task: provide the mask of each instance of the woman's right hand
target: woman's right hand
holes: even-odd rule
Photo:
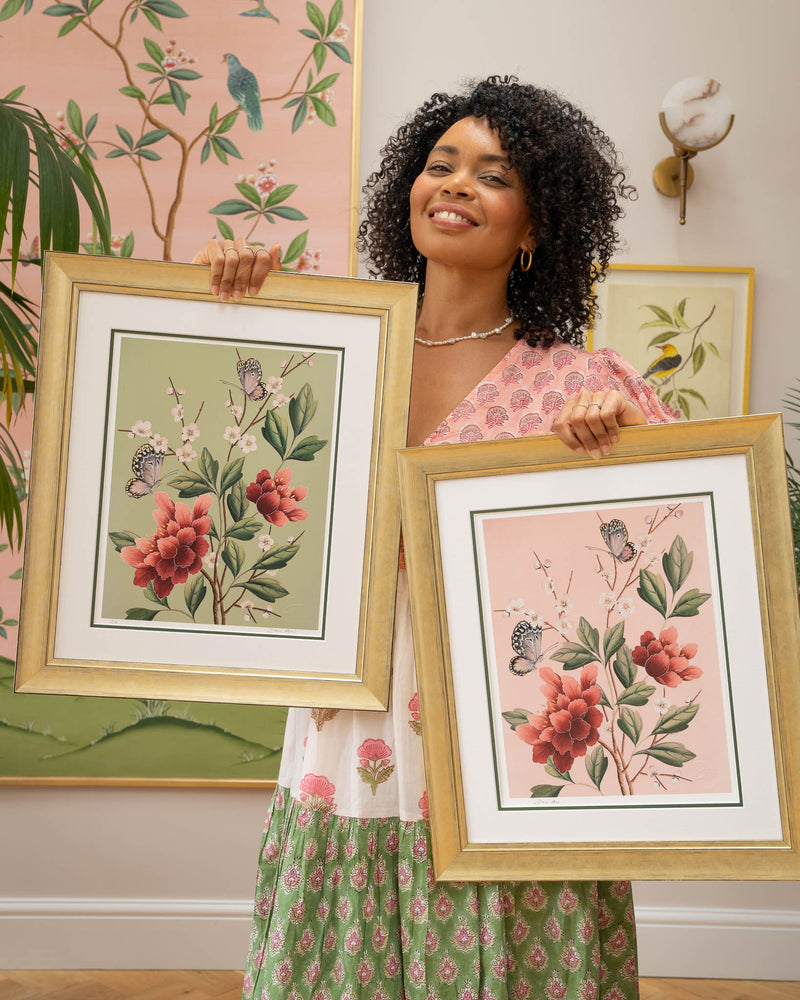
[[[218,295],[222,303],[231,300],[238,302],[245,294],[254,295],[259,292],[270,270],[281,270],[280,245],[275,243],[269,250],[263,247],[252,247],[242,238],[233,241],[211,238],[193,259],[192,263],[210,265],[210,287],[213,295]]]

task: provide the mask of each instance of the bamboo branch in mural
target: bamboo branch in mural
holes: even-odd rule
[[[164,45],[149,37],[142,40],[145,58],[133,64],[134,55],[125,49],[125,30],[142,14],[156,31],[163,34],[162,18],[177,20],[189,16],[176,0],[131,0],[124,6],[114,33],[97,26],[95,13],[114,0],[77,0],[73,3],[56,3],[44,9],[44,15],[64,19],[58,33],[60,38],[77,29],[85,30],[117,57],[124,83],[118,92],[138,105],[142,120],[134,132],[115,122],[115,134],[98,135],[99,114],[85,115],[76,102],[70,99],[58,122],[66,149],[85,153],[95,159],[103,148],[105,159],[125,159],[133,165],[148,200],[151,229],[163,246],[163,259],[172,260],[172,246],[188,168],[195,153],[203,165],[212,154],[226,166],[230,160],[243,158],[230,134],[243,116],[250,131],[262,130],[261,105],[284,100],[283,108],[292,112],[292,134],[316,118],[328,127],[336,127],[332,88],[340,73],[322,73],[329,55],[350,65],[351,56],[346,44],[350,28],[342,23],[343,1],[335,0],[327,15],[313,2],[305,3],[309,26],[298,30],[309,41],[310,49],[291,82],[277,94],[261,95],[257,77],[231,52],[221,57],[227,64],[227,91],[234,104],[222,110],[216,100],[209,111],[207,124],[196,136],[183,135],[174,121],[175,112],[184,116],[191,93],[187,86],[203,77],[192,65],[197,61],[186,54],[173,37]],[[301,222],[308,217],[288,202],[298,185],[278,183],[274,171],[275,161],[259,164],[257,172],[240,176],[235,185],[240,198],[228,198],[208,210],[217,216],[218,230],[224,238],[234,238],[232,226],[221,217],[239,215],[251,224],[244,235],[252,241],[260,222],[275,223],[277,219]],[[149,176],[156,163],[166,163],[158,148],[164,142],[179,154],[174,194],[165,212],[159,210]],[[308,229],[291,241],[282,258],[284,269],[315,270],[320,256],[307,249]],[[0,9],[0,21],[32,10],[32,0],[7,0]],[[258,0],[257,7],[242,11],[241,16],[262,18],[277,26],[280,21]],[[135,239],[132,232],[124,238],[117,236],[111,246],[120,256],[131,256]],[[93,239],[82,245],[89,252],[99,252],[99,243]]]

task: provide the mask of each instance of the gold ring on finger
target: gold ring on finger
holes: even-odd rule
[[[591,406],[595,406],[600,407],[603,405],[601,403],[593,400],[586,404],[587,408]]]

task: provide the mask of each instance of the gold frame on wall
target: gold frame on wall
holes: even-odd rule
[[[800,879],[800,681],[795,666],[800,632],[786,488],[781,416],[767,415],[626,429],[613,453],[600,463],[570,454],[554,436],[400,451],[399,460],[404,539],[409,577],[435,873],[440,880],[500,880],[586,878],[685,879]],[[588,796],[565,813],[560,801],[533,799],[517,813],[502,803],[496,777],[490,696],[476,698],[476,690],[487,690],[480,571],[474,532],[475,515],[551,506],[557,494],[559,510],[597,503],[609,507],[637,496],[629,487],[639,477],[685,483],[695,478],[711,496],[720,489],[716,507],[750,512],[719,531],[718,594],[726,645],[736,768],[742,767],[737,801],[714,815],[716,840],[703,834],[703,810],[674,804],[594,809]],[[750,656],[744,662],[736,639],[758,643],[764,668]],[[769,836],[763,835],[763,786],[772,790]],[[748,685],[757,684],[761,716],[747,716],[754,704]],[[754,599],[740,607],[736,593],[749,593]],[[663,828],[679,832],[666,839],[653,836]],[[726,839],[735,822],[739,839]],[[539,691],[533,664],[532,690]],[[747,578],[740,569],[756,567]]]
[[[683,416],[694,419],[748,414],[753,305],[754,269],[743,267],[713,267],[666,265],[611,264],[603,281],[596,284],[598,315],[587,339],[589,349],[612,347],[644,375],[651,363],[659,360],[659,353],[669,341],[676,340],[678,354],[672,354],[686,374],[667,402],[680,411],[680,402],[690,411]],[[699,336],[684,317],[680,298],[677,302],[674,295],[664,299],[667,290],[680,288],[685,309],[693,288],[705,297],[715,309],[714,290],[730,294],[729,343],[713,342],[707,348],[703,339],[708,317],[693,316],[701,329]],[[703,368],[715,369],[711,382],[726,385],[729,403],[723,411],[709,412],[703,393]],[[621,315],[616,317],[609,307],[609,298],[616,287],[626,285],[631,300]],[[667,369],[649,379],[663,399],[673,374]],[[726,369],[727,378],[721,380],[717,369],[720,364]],[[678,395],[682,387],[685,393],[679,402]]]
[[[41,350],[38,379],[16,690],[25,693],[62,693],[236,703],[385,709],[388,699],[399,523],[395,452],[405,442],[416,298],[415,285],[347,279],[274,274],[258,296],[222,306],[209,292],[207,269],[195,266],[50,253],[46,263]],[[356,651],[354,670],[325,670],[293,665],[292,637],[225,635],[226,657],[213,665],[155,655],[164,635],[134,625],[125,635],[140,638],[151,657],[58,655],[57,629],[74,627],[59,614],[59,598],[78,588],[72,565],[62,559],[65,511],[71,498],[70,465],[103,439],[87,440],[74,430],[78,396],[85,396],[85,385],[75,381],[89,355],[110,354],[94,339],[98,329],[130,328],[127,314],[141,308],[166,313],[170,302],[183,332],[195,321],[220,330],[236,316],[235,329],[268,320],[268,311],[300,310],[322,331],[338,317],[352,316],[359,333],[343,333],[342,348],[351,350],[351,359],[370,353],[375,393],[364,392],[359,415],[373,431],[359,453],[342,432],[337,463],[366,484],[361,556],[356,560],[333,537],[330,575],[338,587],[354,586],[353,621],[346,623]],[[246,662],[241,644],[256,641],[271,666],[228,667],[227,662]],[[99,416],[106,430],[105,393],[95,412],[87,411],[91,427]],[[92,547],[97,525],[70,524],[69,532],[88,531],[87,542]],[[91,624],[71,642],[74,650],[91,634]],[[332,524],[339,493],[332,495],[327,515]],[[94,329],[85,317],[92,308],[101,316]],[[136,330],[172,331],[167,322],[163,326],[136,326]],[[317,643],[321,663],[326,661],[326,637]]]

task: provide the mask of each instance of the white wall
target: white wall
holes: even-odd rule
[[[800,143],[797,124],[799,4],[793,0],[548,0],[365,0],[362,142],[362,176],[375,164],[375,151],[400,119],[434,90],[450,89],[462,78],[506,71],[557,89],[587,109],[623,149],[640,193],[624,224],[629,263],[754,266],[756,274],[751,411],[778,410],[786,385],[800,373],[800,339],[794,330],[794,242],[800,220],[796,190]],[[0,793],[0,967],[242,967],[247,943],[248,910],[266,796],[257,791],[5,788]],[[800,979],[800,883],[650,883],[636,885],[644,975]],[[670,151],[656,120],[661,98],[673,81],[694,73],[714,75],[730,89],[737,115],[732,133],[721,146],[698,157],[685,228],[678,225],[676,202],[656,194],[651,185],[652,166]]]

